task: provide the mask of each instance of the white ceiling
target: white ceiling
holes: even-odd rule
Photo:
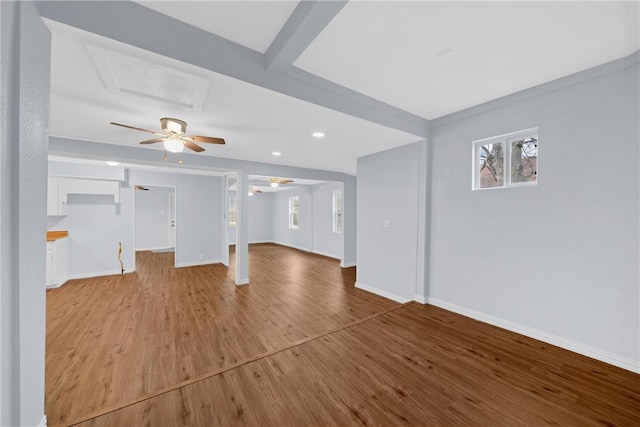
[[[51,21],[46,21],[52,32],[52,86],[50,134],[55,136],[131,146],[151,138],[150,134],[109,125],[113,121],[153,130],[160,129],[160,117],[175,117],[188,122],[188,133],[225,138],[227,145],[205,144],[206,155],[345,172],[355,174],[357,157],[416,141],[418,137],[363,120],[137,48]],[[189,89],[208,90],[202,107],[189,107]],[[175,85],[183,88],[179,104],[165,98]],[[139,94],[118,91],[118,85],[124,82],[133,87],[138,78]],[[317,130],[325,131],[326,137],[320,140],[312,138],[311,133]],[[161,157],[162,144],[145,147],[158,150]],[[202,89],[202,80],[208,81],[208,89]],[[283,153],[280,157],[271,156],[274,151]]]
[[[137,1],[135,2],[154,10],[254,50],[264,53],[289,17],[299,1],[159,1]]]
[[[260,175],[249,175],[249,190],[259,190],[265,193],[270,193],[290,190],[301,187],[306,187],[315,185],[327,182],[326,181],[303,179],[292,177],[284,177],[280,176],[276,177]],[[270,178],[289,179],[293,180],[293,183],[279,185],[278,187],[272,187],[270,184]],[[236,191],[238,186],[235,182],[229,186],[229,190]]]
[[[638,2],[511,1],[495,2],[422,1],[406,2],[368,2],[350,1],[293,64],[304,70],[428,119],[435,118],[629,55],[639,49],[638,28]]]
[[[300,56],[294,66],[424,118],[432,119],[629,55],[639,49],[638,2],[450,2],[422,1],[404,2],[351,0]],[[110,120],[148,129],[159,129],[159,117],[174,117],[188,121],[188,133],[224,137],[226,146],[206,145],[205,155],[345,172],[355,174],[356,158],[416,141],[421,138],[379,125],[55,22],[46,21],[53,33],[52,63],[51,136],[133,146],[151,135],[108,125]],[[260,52],[265,52],[299,2],[295,1],[218,2],[153,1],[140,4]],[[320,141],[310,137],[314,130],[322,130],[328,135]],[[145,146],[161,154],[161,145]],[[271,156],[272,151],[282,152],[282,157]]]

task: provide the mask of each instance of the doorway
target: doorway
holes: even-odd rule
[[[176,195],[176,187],[139,184],[135,184],[134,189],[134,245],[137,259],[139,252],[163,253],[168,252],[175,253],[177,245]],[[171,265],[175,265],[175,257],[172,257]]]

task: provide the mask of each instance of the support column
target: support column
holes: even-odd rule
[[[236,285],[245,285],[249,283],[248,246],[248,238],[249,234],[248,227],[248,193],[249,189],[248,180],[248,173],[244,170],[238,172],[238,180],[236,186],[237,190],[236,199],[237,218],[236,231],[236,260],[235,281]]]
[[[46,205],[51,36],[31,1],[15,2],[1,1],[0,6],[0,256],[0,425],[20,425],[39,426],[47,423],[44,416],[45,310]]]

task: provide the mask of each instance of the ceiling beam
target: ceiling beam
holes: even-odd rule
[[[287,74],[265,68],[265,56],[258,52],[172,18],[130,1],[38,1],[36,4],[42,17],[46,18],[190,64],[290,96],[365,120],[421,137],[427,137],[429,125],[428,120],[305,72],[299,71],[296,76],[292,75],[293,67]]]
[[[300,179],[347,182],[351,180],[355,180],[355,176],[342,172],[315,169],[219,157],[205,154],[183,153],[178,156],[169,155],[170,161],[163,161],[163,151],[137,145],[131,146],[102,143],[51,136],[49,140],[49,155],[76,158],[90,160],[98,160],[111,159],[123,163],[167,167],[174,167],[182,170],[186,169],[225,172],[243,170],[253,175],[280,177],[294,177]],[[184,159],[184,164],[171,163],[178,158]]]
[[[300,1],[298,5],[271,44],[265,53],[265,65],[267,69],[282,70],[288,69],[337,14],[346,5],[347,1]]]

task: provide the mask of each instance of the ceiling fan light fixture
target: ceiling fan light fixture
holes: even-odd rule
[[[182,141],[176,138],[168,138],[163,141],[163,144],[166,151],[173,153],[176,153],[183,152],[184,148],[184,145]]]
[[[270,185],[271,187],[275,187],[274,188],[279,186],[279,183],[275,182],[271,182]]]
[[[187,123],[181,120],[173,118],[160,118],[162,131],[168,132],[172,132],[178,134],[182,134],[186,132]]]
[[[319,138],[324,138],[325,134],[324,132],[320,131],[316,131],[312,133],[312,136],[315,138],[321,139]]]

